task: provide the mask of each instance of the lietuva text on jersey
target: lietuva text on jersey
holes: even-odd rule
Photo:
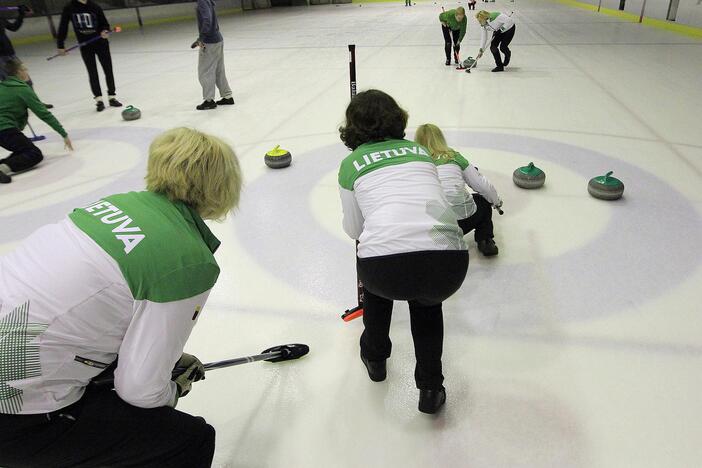
[[[405,156],[409,154],[429,156],[427,152],[422,147],[416,146],[407,146],[398,148],[368,153],[361,156],[363,163],[357,159],[353,161],[353,165],[357,171],[360,171],[368,166],[386,159]]]

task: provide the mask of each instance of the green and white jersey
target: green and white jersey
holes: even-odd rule
[[[119,356],[115,377],[115,388],[120,397],[132,405],[148,408],[176,404],[176,385],[169,379],[220,271],[213,254],[219,243],[196,212],[179,202],[172,202],[162,195],[149,192],[132,192],[108,197],[75,211],[58,223],[45,226],[33,233],[15,250],[0,258],[0,414],[31,414],[51,412],[69,405],[80,399],[88,382]]]
[[[489,18],[485,25],[481,27],[481,42],[480,49],[485,50],[489,36],[496,32],[505,32],[512,28],[515,24],[515,23],[512,17],[503,13],[497,12],[489,12]]]
[[[426,149],[414,142],[406,140],[388,140],[361,145],[342,161],[338,176],[343,214],[343,228],[351,238],[359,240],[358,257],[363,258],[419,251],[446,250],[466,250],[462,232],[457,223],[457,218],[445,197],[439,181],[436,168]]]
[[[435,161],[441,185],[451,206],[459,219],[465,219],[471,216],[476,212],[477,208],[470,192],[466,190],[466,184],[472,189],[485,197],[487,201],[494,205],[500,205],[501,201],[494,186],[467,160],[460,153],[455,152],[453,157]]]

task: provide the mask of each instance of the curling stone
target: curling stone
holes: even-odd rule
[[[614,171],[610,171],[603,176],[593,177],[588,184],[588,191],[590,195],[596,198],[604,200],[615,200],[622,197],[624,190],[624,184],[618,179],[611,176]]]
[[[127,121],[138,120],[141,116],[141,112],[138,108],[131,106],[133,105],[128,105],[122,112],[122,118]]]
[[[265,163],[268,167],[276,169],[288,167],[291,163],[292,159],[290,152],[282,149],[281,150],[279,144],[275,148],[268,152],[266,154],[264,158]]]
[[[534,189],[543,186],[545,181],[545,173],[531,162],[530,162],[528,166],[520,167],[513,172],[513,181],[518,187],[526,189]]]

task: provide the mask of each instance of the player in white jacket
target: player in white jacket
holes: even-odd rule
[[[502,202],[493,185],[468,161],[459,153],[449,147],[440,128],[432,124],[424,124],[417,128],[415,139],[419,144],[427,148],[437,167],[438,175],[447,198],[458,218],[458,224],[465,234],[475,229],[474,237],[480,252],[485,256],[493,256],[498,254],[498,249],[493,240],[494,234],[492,218],[492,207],[501,208]],[[466,185],[477,192],[472,194],[466,189]]]
[[[29,236],[20,246],[0,259],[0,467],[81,467],[126,466],[210,467],[214,451],[214,429],[203,420],[174,409],[179,398],[189,392],[192,383],[205,375],[200,360],[182,351],[220,271],[213,254],[220,244],[202,220],[222,218],[238,203],[241,181],[237,159],[230,147],[216,138],[182,127],[157,136],[150,148],[145,191],[111,195],[77,209],[56,224],[46,225]],[[91,380],[115,362],[114,392],[89,386]],[[175,365],[187,367],[186,371],[172,378]]]
[[[511,50],[508,48],[514,36],[516,28],[514,21],[510,15],[498,12],[490,12],[482,10],[475,15],[481,26],[481,45],[476,60],[481,58],[486,47],[489,35],[492,34],[490,49],[494,57],[496,66],[491,72],[502,72],[506,66],[510,63],[511,57]],[[504,61],[501,56],[500,51],[504,54]]]
[[[443,386],[442,364],[443,328],[442,303],[460,288],[468,269],[468,253],[456,216],[443,193],[435,166],[426,149],[414,142],[404,139],[407,115],[388,94],[377,90],[367,90],[353,98],[346,111],[346,123],[340,129],[341,139],[352,152],[342,161],[339,171],[339,183],[343,214],[343,228],[350,237],[359,241],[357,268],[359,278],[363,284],[364,331],[360,340],[362,360],[372,381],[383,381],[386,377],[386,359],[390,357],[391,343],[389,336],[393,300],[408,301],[416,357],[415,382],[420,391],[418,408],[420,412],[435,413],[444,403],[447,395]]]

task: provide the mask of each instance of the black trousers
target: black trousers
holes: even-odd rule
[[[100,39],[92,43],[86,45],[80,48],[82,58],[88,71],[91,89],[94,97],[98,97],[102,96],[98,73],[97,69],[96,58],[100,61],[107,83],[109,96],[114,96],[116,92],[109,46],[109,41],[105,39]]]
[[[411,329],[416,356],[415,379],[418,389],[440,389],[444,378],[442,372],[443,327],[442,302],[459,289],[466,275],[469,261],[467,251],[424,251],[359,259],[357,263],[359,277],[364,287],[363,314],[364,330],[360,338],[361,356],[373,361],[383,360],[390,357],[392,345],[389,335],[393,304],[393,300],[404,300],[409,302]]]
[[[13,172],[19,172],[33,167],[43,160],[43,156],[38,147],[33,144],[20,130],[15,128],[5,129],[0,131],[0,146],[7,150],[11,151],[11,154],[5,158],[0,160],[0,164],[7,164]]]
[[[167,407],[145,409],[132,406],[120,399],[113,390],[87,390],[81,401],[53,413],[37,415],[12,415],[0,414],[0,466],[7,468],[113,467],[205,468],[211,466],[215,445],[215,430],[202,419]]]
[[[516,24],[504,33],[499,31],[495,32],[492,39],[490,49],[494,57],[496,66],[501,67],[506,63],[509,63],[511,56],[511,51],[508,47],[514,36],[516,27]],[[500,50],[505,56],[504,64],[500,54]]]
[[[445,52],[446,58],[449,62],[451,60],[451,56],[452,40],[453,42],[453,48],[455,52],[460,52],[460,44],[458,43],[458,39],[460,34],[460,30],[453,30],[446,26],[442,25],[442,31],[445,43]]]
[[[475,193],[472,195],[477,207],[476,212],[470,217],[458,221],[458,225],[462,228],[464,235],[475,229],[474,238],[476,242],[491,239],[494,237],[492,217],[492,206],[484,197],[479,194]]]

